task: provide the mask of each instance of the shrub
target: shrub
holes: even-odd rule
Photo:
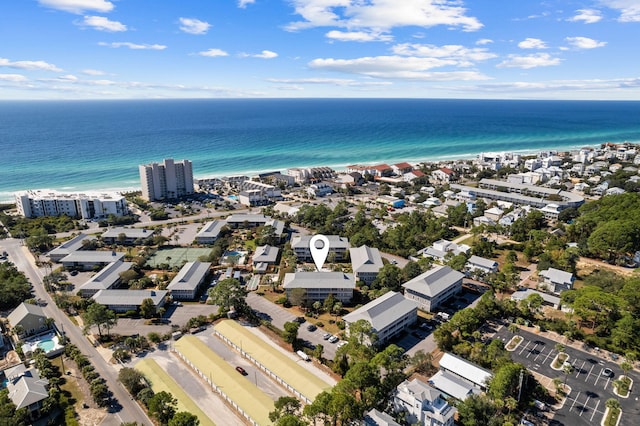
[[[274,302],[277,304],[284,305],[287,301],[287,297],[285,296],[283,296],[279,298]]]

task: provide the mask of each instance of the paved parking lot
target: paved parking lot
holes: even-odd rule
[[[572,388],[562,407],[556,410],[550,424],[571,426],[578,425],[591,425],[600,424],[606,410],[605,403],[610,397],[618,400],[622,407],[622,418],[619,425],[640,425],[640,405],[638,397],[633,388],[629,398],[622,398],[613,393],[613,381],[623,373],[618,364],[601,358],[593,353],[589,353],[567,346],[564,351],[570,356],[568,360],[574,368],[573,372],[566,376],[566,383]],[[511,354],[513,360],[522,364],[530,370],[536,372],[552,379],[557,377],[565,381],[565,372],[554,370],[551,366],[554,359],[558,352],[555,348],[557,342],[538,335],[522,330],[518,333],[525,339]],[[495,337],[507,343],[513,335],[505,328],[501,328]],[[632,371],[627,374],[634,380],[634,386],[639,383],[640,376],[636,371]],[[613,378],[603,375],[604,368],[610,368],[613,372]]]

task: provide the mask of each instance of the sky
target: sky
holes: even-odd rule
[[[62,99],[233,98],[427,98],[640,100],[640,0],[184,0],[5,0],[0,3],[0,100]]]

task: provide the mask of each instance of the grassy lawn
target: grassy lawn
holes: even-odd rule
[[[514,336],[509,342],[506,347],[507,350],[511,350],[515,348],[522,342],[523,338],[522,336]]]
[[[631,385],[631,381],[629,377],[622,377],[619,381],[619,385],[616,386],[617,392],[620,396],[624,397],[628,396],[630,387]],[[616,382],[613,383],[616,384]]]
[[[621,411],[618,407],[613,409],[609,409],[607,416],[604,422],[604,426],[615,426],[621,413]]]
[[[568,354],[564,353],[560,353],[556,358],[552,366],[554,368],[558,369],[562,367],[564,363],[568,358]]]
[[[62,367],[62,357],[61,355],[51,359],[52,364],[58,368],[62,374],[61,383],[62,383],[60,387],[62,392],[69,398],[70,403],[76,406],[84,401],[84,396],[75,378],[69,375],[66,375]],[[70,363],[69,359],[67,363]],[[65,367],[69,367],[66,365],[65,363]]]

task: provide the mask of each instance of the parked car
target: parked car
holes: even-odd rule
[[[236,371],[237,371],[244,376],[246,376],[248,374],[245,369],[239,366],[237,366],[235,367]]]
[[[334,335],[335,336],[331,336],[328,340],[330,343],[334,343],[338,342],[339,338],[338,337]]]
[[[322,336],[324,340],[329,340],[332,336],[332,335],[328,333],[324,333],[326,334],[322,334],[324,335]]]
[[[613,371],[609,368],[604,368],[602,371],[602,376],[608,377],[612,377],[613,375]]]
[[[305,321],[306,323],[306,319],[305,318],[300,316],[301,317],[296,317],[296,319],[294,319],[294,322],[296,322],[300,324],[304,323]]]
[[[315,331],[318,328],[315,325],[311,324],[310,323],[307,327],[307,330],[311,332]]]

